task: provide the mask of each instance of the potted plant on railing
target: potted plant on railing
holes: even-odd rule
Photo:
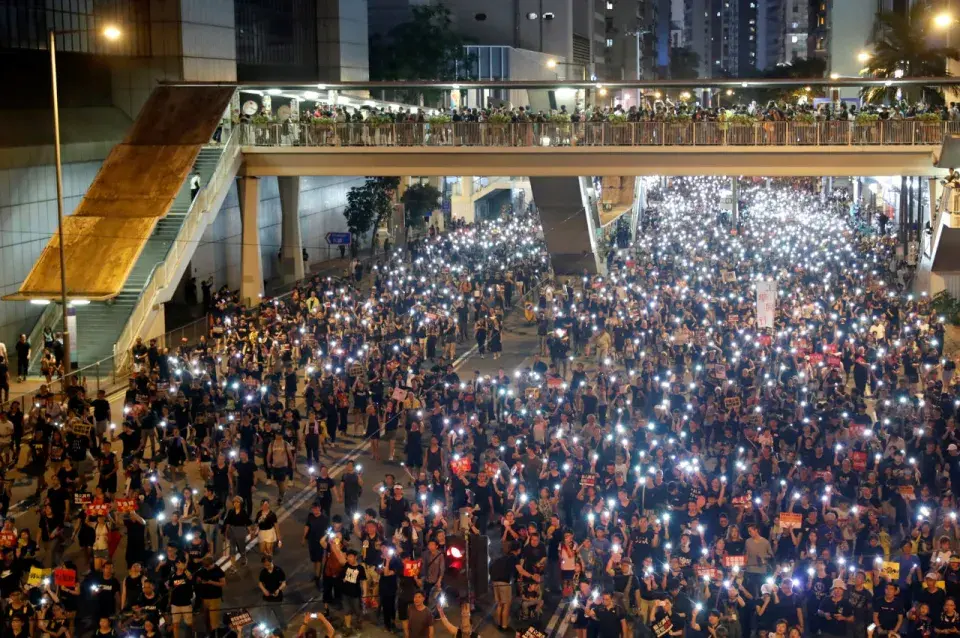
[[[756,143],[756,125],[758,119],[748,114],[736,113],[729,113],[722,119],[722,126],[725,130],[727,144],[752,144]]]
[[[692,116],[684,112],[679,113],[669,113],[664,117],[665,129],[664,142],[668,144],[690,144],[691,132]]]
[[[430,137],[430,143],[435,144],[444,144],[447,140],[452,139],[451,131],[452,125],[452,119],[450,115],[444,114],[435,114],[427,117],[427,121],[429,125]]]
[[[336,125],[336,120],[331,117],[322,116],[320,117],[312,117],[311,122],[316,139],[318,144],[322,145],[326,145],[331,138]]]
[[[815,144],[817,139],[816,134],[816,118],[814,114],[809,112],[802,112],[794,114],[789,125],[792,130],[792,143],[801,144]]]
[[[496,112],[488,115],[486,121],[486,125],[491,136],[490,141],[495,145],[500,145],[504,144],[506,128],[508,124],[512,123],[512,117],[508,114]]]
[[[621,145],[626,144],[629,136],[629,120],[627,115],[621,111],[608,114],[607,119],[611,134],[611,139],[610,143],[617,145]]]
[[[882,124],[878,114],[866,112],[859,112],[856,117],[854,123],[853,142],[860,144],[875,144],[879,142]]]
[[[941,115],[936,112],[919,113],[916,117],[916,134],[915,139],[916,143],[925,144],[940,144],[943,138],[943,121]]]

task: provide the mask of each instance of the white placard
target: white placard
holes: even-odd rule
[[[775,315],[777,300],[777,285],[775,281],[761,281],[756,284],[757,300],[757,328],[774,328]]]

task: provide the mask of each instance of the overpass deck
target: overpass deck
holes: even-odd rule
[[[438,124],[411,123],[389,124],[354,123],[344,124],[283,123],[243,124],[241,134],[246,176],[300,175],[352,175],[441,174],[567,176],[586,174],[601,176],[672,175],[821,176],[935,175],[935,154],[945,137],[960,132],[960,123],[899,120],[865,124],[853,122],[761,122],[746,125],[711,122],[563,123],[530,123],[500,124],[467,122]]]

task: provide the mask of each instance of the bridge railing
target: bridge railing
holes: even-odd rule
[[[324,124],[289,122],[246,123],[241,126],[241,145],[258,147],[329,147],[352,146],[405,147],[516,147],[623,146],[886,146],[939,145],[946,134],[960,134],[960,122],[948,122],[912,120],[889,120],[869,123],[847,121],[803,122],[798,121],[742,123],[673,121],[615,122],[482,123],[464,122],[435,124],[423,123],[373,123],[367,122]]]

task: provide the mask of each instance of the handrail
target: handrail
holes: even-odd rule
[[[62,319],[62,314],[61,305],[55,302],[51,302],[45,306],[40,316],[28,335],[28,342],[31,347],[31,355],[28,369],[32,368],[39,360],[42,355],[44,349],[42,345],[37,345],[43,341],[43,331],[45,327],[49,327],[54,328]]]
[[[243,147],[331,147],[354,146],[403,147],[520,147],[632,146],[785,146],[794,147],[825,146],[897,146],[940,145],[946,134],[960,134],[960,121],[887,120],[869,123],[850,121],[803,122],[795,121],[765,121],[744,124],[717,122],[668,121],[612,122],[576,122],[516,123],[462,122],[436,124],[422,123],[378,123],[366,122],[323,124],[291,122],[243,123],[239,128]]]
[[[175,239],[163,261],[155,266],[131,315],[117,339],[114,348],[114,356],[118,371],[125,370],[129,363],[131,347],[135,339],[142,331],[143,325],[160,292],[170,284],[168,270],[170,264],[176,264],[186,250],[202,221],[202,216],[208,210],[227,180],[232,178],[232,168],[240,151],[239,136],[234,129],[225,145],[216,168],[210,178],[193,200]]]

